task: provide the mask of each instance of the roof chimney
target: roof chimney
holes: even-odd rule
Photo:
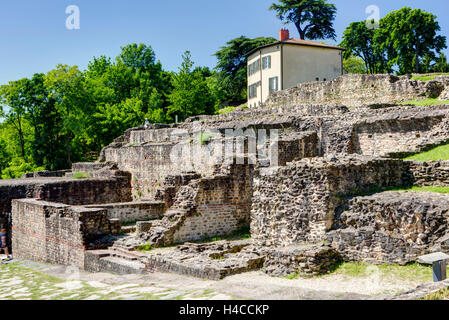
[[[290,39],[289,30],[287,29],[281,29],[279,32],[279,40],[281,41],[285,41],[289,39]]]

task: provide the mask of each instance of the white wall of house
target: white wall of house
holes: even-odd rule
[[[253,107],[262,103],[269,97],[269,84],[271,78],[277,78],[278,89],[280,89],[281,64],[280,45],[268,47],[257,51],[248,57],[248,73],[250,69],[249,66],[259,60],[260,62],[260,68],[254,73],[248,76],[248,106]],[[254,85],[257,86],[257,96],[250,96],[250,87]]]
[[[284,44],[283,47],[284,60],[283,83],[283,89],[288,89],[300,83],[316,81],[330,81],[342,75],[342,51],[334,49],[315,47]]]
[[[288,44],[284,43],[262,48],[251,54],[248,58],[248,107],[255,107],[266,101],[272,91],[284,90],[292,87],[300,83],[315,81],[330,81],[342,75],[342,51],[337,49]],[[264,67],[264,63],[269,56],[270,65]],[[259,66],[253,65],[259,61]]]

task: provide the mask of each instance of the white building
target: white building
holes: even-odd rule
[[[254,107],[265,102],[271,92],[290,88],[300,83],[315,81],[329,81],[343,74],[343,52],[345,49],[335,46],[309,41],[292,38],[290,38],[288,30],[280,30],[280,41],[257,48],[252,51],[248,54],[248,107]]]

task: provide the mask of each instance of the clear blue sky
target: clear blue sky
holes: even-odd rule
[[[166,70],[176,70],[180,62],[182,53],[186,50],[190,50],[196,64],[214,67],[217,60],[212,55],[228,40],[243,35],[250,37],[265,36],[278,37],[278,31],[283,25],[268,8],[273,0],[166,0],[162,1],[156,0],[21,0],[8,1],[3,0],[0,5],[0,84],[30,76],[37,72],[47,72],[59,63],[79,66],[83,70],[93,56],[105,55],[115,58],[120,51],[120,46],[133,42],[150,44]],[[416,8],[420,8],[436,14],[442,29],[442,34],[449,38],[449,20],[445,17],[449,12],[449,2],[445,0],[387,0],[333,0],[338,9],[335,26],[340,42],[342,32],[349,23],[366,19],[365,9],[372,4],[379,6],[381,17],[389,12],[407,5]],[[81,13],[81,30],[67,30],[65,26],[66,15],[65,10],[68,5],[78,5]],[[297,36],[295,29],[290,24],[291,35]]]

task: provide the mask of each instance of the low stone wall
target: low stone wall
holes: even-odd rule
[[[394,118],[378,119],[368,119],[362,122],[357,123],[354,127],[354,152],[365,155],[374,156],[383,156],[391,154],[397,154],[400,156],[403,154],[409,154],[422,151],[426,147],[443,143],[449,140],[449,123],[447,117],[447,111],[429,113],[411,118],[394,116]]]
[[[416,261],[417,257],[434,251],[441,251],[446,252],[449,248],[449,195],[426,192],[391,192],[378,193],[370,196],[352,198],[347,203],[344,210],[338,218],[337,229],[328,233],[327,241],[348,261],[365,261],[371,263],[387,263],[404,264],[409,262]]]
[[[411,80],[406,77],[397,77],[393,75],[363,75],[349,74],[337,78],[328,82],[312,82],[300,84],[290,89],[272,93],[264,105],[271,106],[289,106],[301,104],[324,104],[329,103],[345,105],[349,107],[355,107],[365,105],[390,105],[400,101],[412,100],[418,97],[430,97],[435,98],[439,97],[445,87],[444,82],[434,81],[430,81],[426,82]]]
[[[263,271],[272,276],[287,276],[297,274],[303,277],[315,276],[328,273],[340,260],[339,253],[329,246],[325,245],[303,245],[301,246],[295,246],[275,248],[267,251]]]
[[[123,202],[131,201],[130,177],[125,174],[113,177],[105,178],[82,179],[62,178],[44,178],[26,179],[0,180],[0,214],[11,212],[11,202],[13,199],[36,198],[53,202],[59,202],[67,204],[76,205]]]
[[[418,162],[408,161],[410,165],[410,169],[414,177],[414,186],[449,186],[449,161],[440,161]]]
[[[49,177],[63,177],[67,174],[71,172],[71,170],[61,170],[57,171],[38,171],[36,172],[26,173],[22,175],[22,179],[29,178]]]
[[[302,133],[296,133],[287,135],[279,139],[278,144],[278,166],[285,166],[289,162],[305,158],[309,158],[319,156],[320,149],[319,144],[319,140],[318,136],[316,132],[306,132]]]
[[[78,207],[73,207],[61,204],[47,202],[34,199],[24,199],[20,200],[13,200],[12,217],[12,248],[15,258],[22,258],[41,262],[84,267],[84,251],[95,248],[100,244],[96,242],[109,235],[116,234],[120,231],[120,224],[108,219],[106,211],[101,209]]]
[[[259,174],[254,180],[251,215],[251,232],[254,240],[261,245],[286,246],[303,243],[318,242],[325,240],[327,231],[331,230],[335,222],[334,216],[337,207],[343,203],[342,196],[349,193],[362,192],[375,188],[411,185],[413,179],[408,169],[408,164],[399,160],[375,159],[356,155],[336,158],[331,157],[306,159],[292,163],[285,167],[261,169]]]
[[[95,208],[107,210],[107,214],[110,219],[117,219],[124,223],[135,222],[133,221],[142,220],[158,219],[163,216],[165,209],[165,204],[162,202],[155,201],[151,202],[138,202],[118,203],[98,205],[84,206],[87,208]]]

